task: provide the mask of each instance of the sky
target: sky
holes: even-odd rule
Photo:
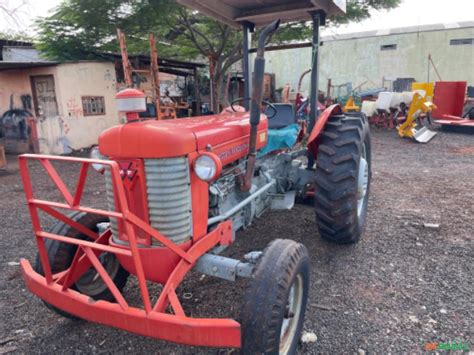
[[[374,11],[371,18],[359,23],[355,23],[335,28],[328,28],[324,30],[323,34],[328,34],[347,33],[410,26],[422,25],[440,23],[448,23],[474,20],[474,0],[403,0],[401,5],[396,9],[388,11]],[[13,23],[0,16],[0,31],[7,31],[12,30],[19,31],[23,31],[30,34],[35,34],[32,26],[35,16],[48,16],[53,8],[59,4],[61,0],[0,0],[0,5],[6,5],[10,8],[15,8],[27,1],[27,5],[19,9],[18,23]]]

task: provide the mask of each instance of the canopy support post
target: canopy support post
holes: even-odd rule
[[[311,14],[313,22],[312,56],[311,80],[310,103],[310,112],[309,121],[308,134],[310,134],[315,124],[316,120],[319,115],[318,102],[318,91],[319,69],[319,55],[320,33],[320,26],[325,24],[325,13],[319,9]],[[314,158],[308,150],[308,169],[312,169],[314,165]]]
[[[255,26],[253,23],[247,21],[242,23],[243,31],[242,63],[244,83],[244,98],[250,98],[251,93],[252,77],[251,60],[249,51],[251,46],[251,34],[254,30]],[[250,105],[250,100],[246,99],[243,103],[246,111],[249,111]]]

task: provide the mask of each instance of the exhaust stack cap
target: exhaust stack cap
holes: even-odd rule
[[[141,91],[136,89],[129,88],[122,90],[116,94],[117,108],[119,112],[125,112],[126,116],[128,122],[135,121],[139,119],[138,112],[146,112],[146,98],[145,94]]]

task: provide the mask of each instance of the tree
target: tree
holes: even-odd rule
[[[97,52],[106,51],[117,52],[118,45],[114,35],[116,28],[120,28],[127,34],[127,44],[129,53],[146,53],[148,49],[147,35],[152,31],[158,39],[158,49],[161,56],[191,60],[204,59],[208,61],[213,84],[213,111],[217,112],[223,97],[224,79],[228,69],[242,57],[242,36],[240,32],[203,15],[180,6],[170,0],[106,0],[102,1],[90,0],[64,0],[50,17],[40,19],[37,23],[39,30],[39,49],[49,58],[61,60],[92,58],[97,57]],[[346,16],[330,19],[331,24],[344,23],[351,21],[359,21],[370,16],[370,9],[390,9],[398,6],[401,0],[348,0]],[[307,40],[311,38],[311,25],[307,22],[285,24],[273,39],[274,43],[291,40]]]
[[[172,1],[164,0],[74,0],[63,0],[50,17],[40,18],[35,22],[39,30],[37,46],[46,58],[58,60],[93,59],[98,57],[98,52],[117,52],[119,47],[115,34],[118,27],[126,33],[128,50],[130,54],[139,54],[148,52],[148,32],[155,32],[158,39],[164,39],[163,35],[168,32],[165,27],[167,14],[175,12],[176,5]],[[164,45],[160,49],[167,49]]]

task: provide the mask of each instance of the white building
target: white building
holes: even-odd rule
[[[112,54],[100,61],[76,61],[63,63],[48,61],[41,58],[30,43],[0,40],[0,143],[8,153],[34,152],[48,154],[65,154],[97,144],[98,137],[103,130],[120,123],[121,117],[117,111],[115,96],[117,91],[126,87],[123,79],[118,76],[121,66],[121,56]],[[197,68],[204,65],[194,63],[166,60],[160,71],[160,84],[162,92],[169,91],[172,96],[182,96],[178,83],[186,82],[184,77],[197,77]],[[137,60],[148,61],[142,69],[139,78],[144,82],[138,84],[147,96],[152,96],[149,73],[149,58],[145,56],[137,56]]]
[[[327,80],[331,78],[333,86],[352,81],[352,88],[361,87],[366,89],[387,86],[385,79],[393,80],[397,78],[414,78],[418,81],[438,81],[439,79],[432,65],[428,65],[428,56],[431,55],[433,62],[443,81],[467,81],[470,86],[474,85],[474,21],[457,23],[420,26],[328,36],[322,38],[323,44],[320,48],[320,68],[319,89],[326,92]],[[276,88],[280,88],[289,83],[295,90],[301,73],[311,67],[311,48],[301,48],[267,52],[266,72],[274,73],[276,77]],[[309,90],[309,74],[303,82],[302,90]]]

